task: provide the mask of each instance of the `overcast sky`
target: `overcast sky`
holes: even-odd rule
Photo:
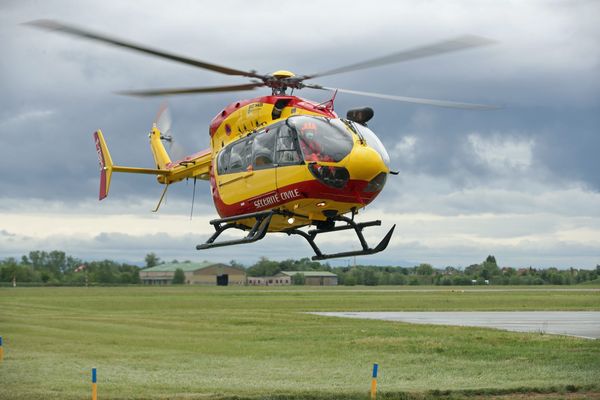
[[[207,182],[198,182],[193,220],[189,220],[193,185],[184,183],[170,187],[167,203],[157,215],[150,212],[163,190],[153,177],[115,174],[109,198],[98,203],[98,165],[91,133],[101,127],[116,164],[146,167],[153,165],[146,134],[163,99],[139,99],[115,95],[114,91],[166,87],[246,84],[243,78],[226,76],[92,42],[22,26],[23,22],[43,18],[55,19],[172,52],[239,69],[268,73],[282,68],[306,75],[465,34],[475,34],[498,41],[495,45],[318,79],[310,83],[371,92],[498,105],[504,108],[493,111],[454,110],[339,94],[334,107],[341,116],[351,107],[369,105],[376,111],[371,126],[385,144],[400,175],[390,176],[383,194],[359,216],[361,220],[383,219],[382,227],[367,229],[367,237],[374,245],[394,223],[398,228],[386,252],[356,259],[362,264],[409,265],[425,262],[438,266],[468,266],[493,253],[501,266],[577,267],[594,268],[600,261],[600,1],[378,1],[352,6],[346,1],[305,1],[301,2],[243,1],[200,2],[192,1],[5,1],[0,2],[0,172],[0,258],[25,254],[32,250],[60,250],[85,259],[113,259],[140,262],[152,251],[163,259],[255,262],[261,256],[278,259],[312,256],[311,247],[301,238],[274,234],[259,243],[197,252],[194,247],[212,233],[208,221],[216,217]],[[226,105],[237,100],[268,94],[268,88],[250,92],[169,97],[177,146],[191,153],[208,147],[208,122]],[[359,248],[352,236],[320,237],[327,252]],[[328,93],[306,89],[299,96],[324,102]],[[332,260],[331,265],[348,265],[353,259]]]

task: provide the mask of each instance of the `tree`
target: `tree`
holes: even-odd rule
[[[404,285],[406,284],[406,280],[405,275],[400,272],[394,272],[393,274],[392,272],[391,282],[389,282],[393,285]]]
[[[247,274],[250,276],[272,276],[276,274],[281,271],[280,264],[279,262],[269,260],[267,257],[261,257],[258,262],[247,269]]]
[[[497,263],[495,257],[492,255],[488,255],[488,257],[487,257],[485,262],[492,263],[496,265],[497,265]]]
[[[480,276],[485,279],[489,279],[494,276],[500,275],[501,271],[497,265],[495,257],[493,255],[489,255],[486,259],[481,266],[481,272]]]
[[[429,276],[433,275],[434,269],[433,271],[433,267],[429,264],[423,263],[416,268],[416,273],[419,275]]]
[[[391,273],[387,272],[382,272],[379,277],[379,285],[390,285],[391,281]]]
[[[356,285],[356,278],[351,274],[345,274],[343,282],[344,285],[348,286],[352,286]]]
[[[150,268],[155,266],[159,264],[160,260],[160,259],[155,253],[151,252],[146,255],[145,260],[146,264],[146,268]]]
[[[300,273],[297,273],[293,275],[291,280],[293,285],[304,285],[305,283],[305,275]]]
[[[364,285],[370,286],[374,286],[379,284],[378,279],[373,269],[370,268],[364,271],[363,280]]]
[[[452,266],[447,266],[444,270],[445,274],[450,275],[455,274],[461,272],[458,269]]]
[[[51,251],[48,255],[48,265],[55,277],[61,276],[67,269],[67,264],[66,255],[63,251]]]
[[[245,269],[244,265],[240,263],[235,260],[231,260],[229,264],[231,267]]]
[[[95,276],[94,277],[97,282],[105,284],[110,284],[115,283],[116,279],[114,272],[115,268],[114,262],[107,260],[99,263],[98,267],[95,272]]]
[[[29,267],[25,265],[21,265],[12,257],[0,262],[0,281],[7,282],[12,282],[13,280],[17,282],[30,282],[35,280],[33,271]]]
[[[479,276],[480,273],[482,268],[480,264],[472,264],[465,268],[464,273],[467,275],[476,277]]]
[[[179,268],[178,267],[175,271],[172,281],[173,284],[184,284],[185,282],[185,275],[183,269]]]

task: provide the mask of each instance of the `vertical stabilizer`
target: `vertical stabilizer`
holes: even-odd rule
[[[163,170],[167,169],[167,166],[172,162],[161,140],[161,133],[159,129],[155,126],[153,126],[149,136],[150,138],[150,144],[151,148],[154,158],[157,169]]]
[[[105,141],[103,136],[101,130],[97,130],[94,134],[94,138],[99,162],[100,166],[100,178],[99,201],[107,197],[109,190],[113,164],[112,160]]]

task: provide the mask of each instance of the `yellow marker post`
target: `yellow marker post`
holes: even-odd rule
[[[97,377],[96,368],[92,368],[92,400],[97,400]]]
[[[377,385],[377,381],[378,365],[376,362],[373,366],[373,371],[371,385],[371,399],[374,400],[376,399]]]

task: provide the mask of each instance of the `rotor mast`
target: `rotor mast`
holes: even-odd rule
[[[279,70],[274,72],[264,79],[265,85],[271,88],[273,96],[278,96],[287,95],[287,88],[295,89],[299,89],[301,84],[300,80],[296,76],[293,72],[285,70]]]

